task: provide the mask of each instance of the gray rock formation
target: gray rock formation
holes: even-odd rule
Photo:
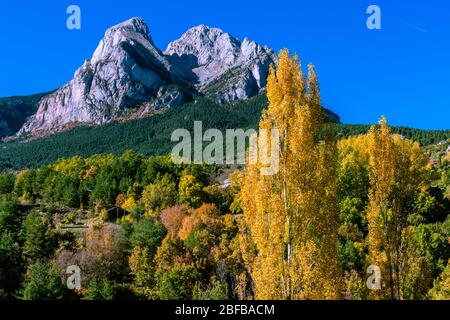
[[[43,98],[40,103],[37,113],[21,129],[20,134],[37,131],[53,131],[72,123],[88,123],[101,124],[111,121],[125,108],[134,106],[156,95],[162,86],[174,82],[170,64],[166,57],[155,47],[146,25],[142,19],[134,18],[125,22],[110,28],[100,42],[91,59],[87,60],[75,73],[74,78],[68,83],[52,94]]]
[[[276,63],[276,57],[272,49],[258,44],[245,38],[242,42],[222,30],[215,28],[211,28],[201,25],[190,29],[179,39],[170,43],[164,53],[169,56],[174,65],[178,67],[185,78],[193,82],[198,91],[220,102],[225,102],[248,98],[258,93],[260,89],[265,87],[270,63]]]
[[[176,87],[162,87],[158,92],[155,98],[149,101],[144,103],[141,107],[141,112],[140,110],[139,116],[143,116],[150,113],[155,110],[159,110],[165,108],[170,108],[175,107],[181,104],[185,101],[185,95],[182,90],[181,90]]]
[[[266,84],[269,65],[275,62],[275,55],[270,48],[261,46],[247,39],[242,42],[219,29],[207,27],[203,25],[188,30],[180,39],[170,43],[163,54],[154,44],[147,26],[141,18],[134,18],[108,29],[94,53],[76,72],[72,80],[40,101],[37,113],[28,120],[19,131],[19,135],[40,132],[53,132],[78,123],[104,124],[111,121],[133,108],[141,111],[141,115],[149,113],[153,110],[180,105],[189,98],[186,92],[195,91],[210,97],[219,102],[224,102],[248,98],[258,93]]]

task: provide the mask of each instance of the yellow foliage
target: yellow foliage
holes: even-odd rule
[[[127,199],[126,195],[124,194],[119,194],[116,198],[116,204],[118,207],[122,207],[122,206],[125,202]]]
[[[102,209],[101,209],[98,216],[100,224],[101,223],[105,221],[107,221],[108,217],[108,213],[106,209],[104,208]]]
[[[382,282],[382,290],[372,294],[372,298],[379,299],[387,298],[392,299],[398,299],[402,297],[401,288],[402,275],[400,266],[402,257],[399,250],[403,246],[401,234],[406,227],[406,220],[409,208],[408,206],[414,193],[422,188],[428,174],[427,165],[427,159],[418,144],[391,133],[385,118],[381,118],[379,128],[373,126],[368,134],[369,146],[369,160],[370,166],[369,175],[370,181],[369,204],[367,216],[369,233],[367,239],[371,264],[377,265],[381,269],[382,277],[386,280]]]
[[[305,82],[300,63],[295,55],[292,59],[287,50],[282,50],[279,56],[277,71],[272,67],[268,78],[267,91],[269,105],[260,122],[260,128],[269,129],[277,128],[280,133],[280,171],[272,176],[263,176],[259,174],[260,164],[247,166],[247,171],[242,184],[240,201],[244,211],[244,223],[241,223],[241,243],[244,259],[249,266],[255,285],[255,295],[257,299],[335,299],[339,297],[340,289],[340,273],[336,245],[338,229],[336,199],[337,188],[336,179],[337,150],[334,138],[331,134],[321,135],[323,120],[323,111],[320,101],[320,92],[316,72],[311,64],[308,69],[308,76]]]
[[[121,208],[130,212],[136,208],[137,204],[134,198],[132,197],[128,197],[125,201],[121,206]]]

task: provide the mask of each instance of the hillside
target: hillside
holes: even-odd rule
[[[102,153],[109,153],[120,154],[129,148],[146,155],[156,155],[169,153],[173,145],[170,139],[172,132],[178,128],[192,129],[194,121],[202,121],[204,130],[208,128],[244,128],[257,127],[261,112],[267,103],[265,95],[261,94],[255,97],[245,101],[224,105],[220,105],[206,99],[202,99],[171,109],[164,113],[140,119],[123,122],[114,122],[100,126],[82,126],[44,138],[28,141],[18,140],[0,143],[0,169],[17,169],[37,166],[53,162],[59,159],[76,155],[85,156]]]
[[[21,140],[0,143],[0,170],[34,167],[54,162],[59,159],[79,155],[84,157],[96,154],[103,154],[107,153],[120,154],[129,149],[135,150],[147,156],[168,154],[174,145],[170,140],[172,132],[178,128],[185,128],[192,131],[193,121],[202,121],[204,131],[209,128],[217,128],[223,130],[230,128],[256,128],[262,111],[267,106],[266,94],[262,93],[255,97],[243,101],[221,105],[204,98],[169,110],[165,113],[155,115],[140,119],[123,122],[114,122],[101,126],[82,126],[44,138],[29,141]],[[450,130],[442,131],[429,131],[400,127],[394,127],[393,131],[411,139],[426,145],[450,138]],[[365,133],[370,129],[370,125],[347,125],[339,124],[339,117],[328,110],[328,117],[340,137]]]
[[[395,127],[391,127],[393,132],[413,141],[419,142],[422,146],[426,146],[441,142],[450,138],[450,130],[424,130],[400,126]],[[368,132],[371,126],[372,125],[348,124],[333,124],[338,135],[342,138],[355,135],[364,134]]]
[[[204,131],[210,128],[217,128],[223,130],[230,128],[256,128],[259,122],[261,111],[267,106],[267,99],[264,92],[247,100],[225,104],[219,104],[205,98],[170,109],[166,112],[140,119],[121,122],[117,121],[100,126],[82,126],[47,137],[28,141],[19,139],[13,141],[0,143],[0,169],[19,169],[38,166],[76,155],[85,156],[108,153],[120,154],[129,149],[137,151],[145,155],[159,155],[169,153],[174,145],[170,140],[172,132],[178,128],[186,128],[192,132],[194,121],[202,121]],[[329,121],[338,122],[340,117],[327,110]]]
[[[0,98],[0,138],[13,134],[19,130],[25,122],[27,118],[34,114],[37,110],[38,104],[40,100],[43,96],[47,95],[49,93],[41,93],[43,94],[38,94],[26,96],[17,96]]]

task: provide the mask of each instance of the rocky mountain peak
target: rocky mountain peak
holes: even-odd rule
[[[118,24],[110,28],[106,31],[105,36],[106,37],[111,34],[117,32],[124,32],[136,34],[141,34],[146,37],[149,37],[150,35],[149,29],[147,25],[143,19],[139,17],[134,17],[124,22]]]
[[[133,18],[107,30],[104,37],[98,45],[91,59],[86,60],[82,66],[76,71],[73,79],[55,92],[43,98],[40,103],[37,113],[24,125],[19,134],[41,131],[56,131],[70,124],[85,123],[102,124],[113,120],[122,113],[125,108],[133,107],[157,97],[161,87],[175,82],[169,61],[154,44],[151,39],[147,25],[141,18]]]
[[[176,106],[189,100],[189,91],[195,91],[211,98],[220,103],[248,98],[256,94],[265,87],[269,65],[276,62],[276,58],[272,50],[246,38],[242,42],[238,39],[220,29],[201,25],[189,29],[177,40],[170,43],[163,53],[155,45],[151,37],[148,27],[142,18],[132,18],[108,29],[91,57],[76,71],[72,80],[40,101],[37,113],[26,122],[18,134],[41,132],[53,132],[74,124],[83,123],[104,124],[131,110],[143,110],[144,114],[156,109]]]
[[[200,25],[190,29],[182,35],[179,39],[174,41],[169,44],[164,52],[166,55],[173,56],[175,55],[179,57],[190,56],[195,57],[195,64],[199,65],[203,65],[215,60],[229,57],[223,54],[222,57],[217,56],[230,50],[232,54],[239,49],[239,41],[233,38],[228,34],[217,28],[211,28],[205,25]]]
[[[142,18],[133,18],[114,26],[108,29],[96,49],[90,61],[92,65],[104,60],[110,59],[112,54],[116,53],[119,50],[127,50],[128,46],[135,47],[141,45],[158,59],[162,63],[168,65],[159,49],[155,46],[150,34],[148,27]]]
[[[247,38],[242,41],[225,32],[220,29],[209,27],[205,25],[199,25],[188,30],[177,40],[170,43],[164,52],[165,55],[170,57],[173,64],[178,66],[182,73],[193,82],[198,90],[206,95],[213,96],[217,101],[222,102],[248,98],[254,95],[265,86],[265,82],[270,64],[276,64],[275,54],[270,48],[261,46]]]

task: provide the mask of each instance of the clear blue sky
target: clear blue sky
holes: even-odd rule
[[[277,50],[286,47],[299,54],[304,63],[313,62],[316,66],[321,83],[322,95],[325,105],[340,115],[344,123],[375,123],[381,115],[385,115],[391,124],[428,129],[450,129],[450,0],[343,0],[339,1],[309,0],[246,1],[242,0],[213,1],[149,0],[94,1],[83,0],[27,1],[2,1],[0,5],[0,31],[1,39],[0,62],[0,96],[32,94],[55,89],[69,80],[79,65],[91,55],[108,27],[134,16],[141,16],[147,21],[156,44],[163,50],[171,40],[178,38],[187,28],[200,24],[219,27],[241,39],[246,36],[262,44],[268,45]],[[378,4],[382,10],[382,30],[372,32],[366,28],[366,9],[371,4]],[[71,4],[79,5],[82,12],[82,30],[71,31],[66,28],[66,8]]]

